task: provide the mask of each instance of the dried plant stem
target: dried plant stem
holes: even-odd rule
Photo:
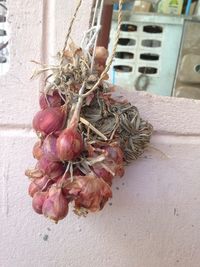
[[[103,79],[107,73],[113,61],[116,51],[120,34],[120,30],[122,19],[122,7],[124,0],[119,0],[119,5],[118,20],[118,24],[117,31],[115,39],[114,47],[113,48],[112,53],[106,66],[106,67],[102,73],[100,77],[93,87],[86,93],[82,96],[84,97],[87,97],[89,95],[94,91],[95,91],[100,83]]]
[[[46,190],[47,186],[51,183],[51,179],[48,179],[46,183],[42,188],[41,190],[42,192]],[[37,185],[35,182],[34,183]]]
[[[99,155],[101,156],[97,156],[97,157],[86,161],[86,163],[90,166],[95,165],[93,164],[99,163],[105,160],[105,156],[103,155]]]
[[[82,97],[85,87],[85,81],[84,81],[80,90],[79,91],[79,97],[73,113],[71,120],[69,121],[69,125],[70,127],[77,126],[79,121],[81,108],[82,106],[83,101],[83,97]]]
[[[80,122],[87,126],[87,127],[93,131],[103,139],[106,141],[108,140],[107,137],[98,130],[89,122],[85,119],[81,117],[80,118]]]
[[[73,182],[73,164],[71,163],[70,167],[69,171],[70,169],[70,181]]]
[[[152,145],[148,145],[148,148],[158,152],[163,155],[166,159],[170,159],[170,157],[162,151],[161,150],[157,148]]]
[[[115,176],[115,174],[108,166],[103,163],[101,163],[101,164],[103,168],[114,176]]]
[[[64,58],[64,53],[67,46],[68,40],[70,36],[72,28],[72,27],[77,16],[77,14],[82,3],[82,0],[79,0],[79,1],[76,8],[71,21],[69,26],[65,40],[64,46],[62,52],[61,56],[61,60],[60,65],[62,65]]]
[[[67,166],[63,175],[61,179],[64,179],[66,175],[69,170],[71,162],[68,162]]]
[[[115,113],[114,115],[116,120],[114,128],[109,139],[110,140],[112,140],[113,139],[116,132],[119,126],[119,121],[120,123],[119,117],[119,115],[118,117]]]

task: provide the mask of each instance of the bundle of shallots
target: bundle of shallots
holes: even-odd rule
[[[52,68],[52,76],[47,78],[45,87],[39,98],[40,109],[33,118],[33,127],[39,139],[33,147],[33,156],[37,161],[35,167],[26,171],[26,175],[30,178],[29,194],[32,198],[32,204],[34,211],[57,222],[67,216],[69,203],[74,206],[74,210],[77,215],[86,215],[89,211],[93,212],[101,210],[112,195],[111,187],[114,178],[124,176],[124,166],[140,156],[149,142],[152,132],[152,126],[140,118],[137,108],[123,99],[114,96],[115,88],[106,82],[107,74],[102,75],[108,55],[107,49],[97,46],[95,54],[94,65],[91,72],[90,63],[92,53],[86,53],[72,44],[64,52],[61,64]]]

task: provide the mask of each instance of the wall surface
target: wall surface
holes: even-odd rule
[[[39,85],[37,81],[28,81],[34,67],[30,60],[45,60],[49,62],[53,59],[56,50],[60,49],[64,36],[65,30],[74,9],[76,1],[63,1],[49,0],[43,1],[23,0],[13,1],[9,0],[9,19],[11,34],[10,46],[11,58],[11,64],[9,72],[0,78],[1,93],[0,98],[0,208],[0,267],[7,267],[109,267],[199,267],[200,257],[199,251],[200,243],[200,162],[199,158],[200,148],[200,101],[153,96],[145,93],[129,93],[128,97],[138,106],[142,116],[154,125],[155,133],[152,139],[153,148],[149,148],[143,156],[129,167],[124,177],[115,181],[113,187],[113,198],[102,212],[83,218],[77,218],[71,211],[67,219],[56,225],[32,212],[31,201],[27,193],[28,182],[24,174],[25,169],[35,163],[31,155],[32,145],[36,139],[35,135],[31,130],[31,120],[38,107],[37,101]],[[83,1],[84,4],[73,33],[75,40],[80,40],[81,34],[87,26],[91,1]]]

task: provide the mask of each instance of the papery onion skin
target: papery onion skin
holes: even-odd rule
[[[56,184],[57,188],[61,188],[64,196],[67,197],[69,193],[69,191],[65,186],[66,182],[68,182],[69,177],[70,179],[70,175],[68,172],[64,177],[61,177],[57,180]]]
[[[46,97],[44,93],[41,94],[39,100],[39,104],[41,109],[45,109],[49,107],[59,107],[63,104],[64,104],[62,99],[59,94],[58,91],[55,91],[51,94],[53,95],[47,94],[46,93]]]
[[[108,158],[113,160],[116,164],[122,164],[124,160],[123,161],[124,156],[123,152],[120,147],[119,145],[115,144],[111,144],[111,145],[104,147],[105,151],[107,152],[107,156]]]
[[[59,158],[57,154],[56,144],[57,138],[57,137],[53,135],[55,134],[51,134],[49,135],[44,139],[42,147],[42,151],[44,156],[49,160],[54,161],[58,161],[59,159]]]
[[[33,197],[32,202],[32,206],[35,212],[39,214],[42,214],[42,208],[44,203],[48,196],[48,192],[36,192]]]
[[[42,171],[44,175],[48,175],[52,179],[62,175],[64,172],[64,166],[62,162],[54,161],[49,160],[47,157],[43,156],[38,162],[36,166],[37,166],[38,169]]]
[[[72,128],[66,128],[60,135],[57,140],[57,152],[60,159],[60,160],[65,161],[69,161],[74,160],[79,157],[83,149],[83,142],[81,134],[79,132]]]
[[[56,222],[56,223],[60,220],[64,219],[66,216],[68,212],[68,203],[66,199],[63,194],[61,189],[57,189],[57,191],[52,193],[50,191],[50,196],[45,201],[43,205],[42,212],[44,216]]]
[[[48,187],[49,185],[53,183],[54,182],[50,180],[48,176],[44,176],[44,177],[38,180],[35,180],[30,183],[28,190],[29,195],[32,197],[33,197],[36,192],[43,190],[45,191]]]
[[[56,183],[57,187],[62,189],[63,194],[68,198],[68,202],[70,198],[71,199],[69,195],[69,190],[68,190],[66,185],[68,184],[71,178],[70,172],[67,172],[66,174],[61,177],[59,177]],[[85,175],[78,169],[76,167],[73,171],[73,178],[77,176],[81,176]]]
[[[66,112],[63,107],[51,108],[51,107],[44,110],[37,112],[33,119],[33,127],[35,130],[35,131],[40,133],[44,136],[54,132],[62,129],[64,122],[66,118]]]
[[[42,149],[42,145],[41,141],[38,141],[34,144],[32,153],[34,158],[38,160],[42,157],[43,153]]]
[[[116,176],[122,177],[122,175],[123,177],[125,172],[124,165],[122,164],[120,165],[116,165],[115,170]]]
[[[99,164],[94,164],[92,168],[92,169],[96,175],[97,177],[101,178],[107,183],[111,186],[112,184],[113,175],[106,170]]]
[[[31,179],[41,179],[44,175],[44,174],[41,170],[36,167],[32,169],[28,169],[25,171],[25,175]]]
[[[124,164],[123,162],[119,164],[116,163],[112,160],[107,160],[109,159],[105,160],[104,161],[104,167],[109,171],[110,169],[110,173],[114,175],[112,176],[117,176],[121,177],[123,176],[125,171],[124,170]]]
[[[74,196],[75,202],[75,208],[79,209],[83,207],[92,212],[94,212],[102,209],[107,201],[108,201],[108,199],[112,197],[112,192],[109,185],[101,178],[97,178],[91,174],[87,174],[89,175],[82,176],[78,176],[74,178],[73,182],[68,184],[67,186],[71,195]]]

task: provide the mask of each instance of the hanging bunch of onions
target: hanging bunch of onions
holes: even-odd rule
[[[97,47],[95,53],[94,68],[91,74],[89,60],[91,56],[85,55],[81,49],[72,45],[64,54],[63,64],[59,70],[55,75],[55,80],[51,86],[50,92],[41,94],[39,100],[40,109],[33,118],[33,128],[37,134],[39,139],[34,145],[32,153],[35,160],[37,161],[34,168],[27,170],[25,174],[30,180],[28,192],[32,199],[32,207],[36,213],[41,214],[57,223],[66,217],[68,213],[70,203],[74,206],[74,210],[77,215],[85,215],[89,212],[101,211],[112,194],[111,186],[115,177],[122,177],[124,174],[124,167],[127,161],[125,153],[127,148],[121,145],[129,141],[122,142],[120,138],[125,128],[120,128],[120,112],[115,114],[116,106],[123,105],[111,97],[112,87],[102,82],[96,83],[105,68],[108,52],[104,47]],[[103,122],[105,118],[118,118],[114,127],[111,127],[111,131],[105,130],[104,132]],[[97,83],[95,91],[93,87]]]

